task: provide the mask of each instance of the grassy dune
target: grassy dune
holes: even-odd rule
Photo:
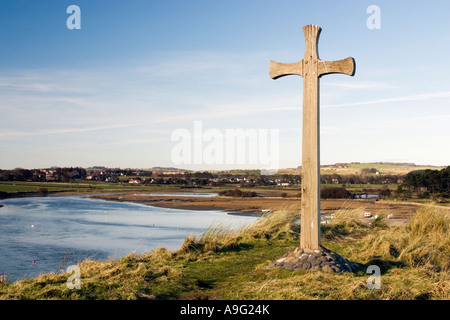
[[[322,226],[322,245],[361,265],[360,271],[354,274],[338,274],[315,271],[264,270],[271,261],[279,258],[292,248],[298,245],[299,235],[298,215],[292,210],[277,211],[238,231],[232,231],[220,225],[213,226],[200,237],[188,236],[179,250],[171,251],[161,248],[140,256],[131,254],[116,261],[83,261],[78,264],[81,271],[81,289],[68,289],[66,283],[69,275],[52,273],[12,283],[0,282],[0,299],[409,299],[450,299],[450,216],[448,212],[432,206],[426,206],[419,209],[407,225],[389,228],[384,222],[384,212],[379,212],[379,217],[369,225],[359,218],[365,211],[361,209],[340,209],[330,223]],[[381,268],[381,288],[371,290],[367,288],[367,281],[370,275],[366,274],[367,266],[376,264]]]

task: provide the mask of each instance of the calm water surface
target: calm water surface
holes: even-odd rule
[[[43,272],[56,272],[87,258],[98,260],[121,257],[133,252],[140,254],[150,251],[158,247],[173,249],[179,248],[185,237],[191,234],[200,234],[213,224],[224,224],[237,228],[243,225],[252,223],[258,218],[245,216],[230,215],[221,210],[199,211],[163,208],[158,208],[135,203],[108,201],[79,196],[49,196],[8,199],[0,201],[4,206],[0,208],[0,275],[4,274],[10,281],[36,276]],[[61,267],[64,256],[68,257]]]

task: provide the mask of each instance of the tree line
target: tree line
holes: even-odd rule
[[[331,174],[327,174],[321,175],[321,183],[326,184],[334,184],[332,183],[341,184],[398,184],[402,182],[403,176],[399,175],[383,175],[385,174],[376,175],[370,174],[373,172],[368,172],[368,174],[359,174],[361,175],[353,174],[345,175]]]
[[[68,182],[72,180],[78,179],[82,179],[86,177],[86,169],[78,167],[53,167],[49,169],[29,169],[17,168],[10,170],[0,170],[0,181],[23,181],[42,182],[49,181],[51,176],[51,181],[64,182]]]
[[[403,186],[407,188],[409,191],[416,192],[421,192],[426,195],[429,194],[439,194],[442,196],[447,198],[450,197],[450,166],[440,170],[420,170],[412,171],[405,175],[404,180]]]

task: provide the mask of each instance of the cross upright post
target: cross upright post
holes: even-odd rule
[[[301,234],[300,249],[318,250],[320,247],[320,163],[319,104],[319,78],[323,75],[333,73],[341,73],[353,76],[355,69],[355,64],[354,59],[350,57],[342,60],[334,61],[323,61],[319,59],[317,48],[318,40],[321,28],[315,25],[308,25],[303,28],[305,40],[305,51],[303,59],[299,62],[291,63],[279,63],[274,61],[270,61],[269,68],[269,74],[271,78],[276,79],[283,76],[290,75],[299,75],[303,77],[303,116],[302,139],[302,174],[301,219]]]

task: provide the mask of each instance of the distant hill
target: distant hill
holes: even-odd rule
[[[366,174],[403,175],[415,170],[424,170],[428,169],[435,170],[440,170],[446,167],[441,166],[419,165],[412,163],[377,162],[367,163],[352,162],[350,163],[338,163],[330,165],[321,165],[321,174],[355,175]],[[259,175],[261,170],[255,169],[241,169],[219,170],[190,170],[173,167],[151,167],[153,168],[144,169],[155,172],[175,173],[190,172],[207,172],[237,175]],[[287,168],[278,170],[278,174],[296,175],[300,175],[302,171],[301,166],[297,168]],[[108,168],[101,166],[95,166],[87,169],[103,170]]]
[[[321,174],[336,174],[340,175],[361,174],[374,174],[397,175],[404,175],[415,170],[424,170],[428,169],[435,170],[440,170],[445,167],[426,165],[417,165],[413,163],[403,163],[381,162],[366,163],[354,162],[349,163],[339,163],[331,165],[321,165]],[[301,174],[301,167],[293,169],[279,169],[279,174]]]
[[[148,170],[155,171],[164,171],[169,172],[167,171],[184,172],[190,171],[192,170],[183,169],[172,167],[153,167]]]

